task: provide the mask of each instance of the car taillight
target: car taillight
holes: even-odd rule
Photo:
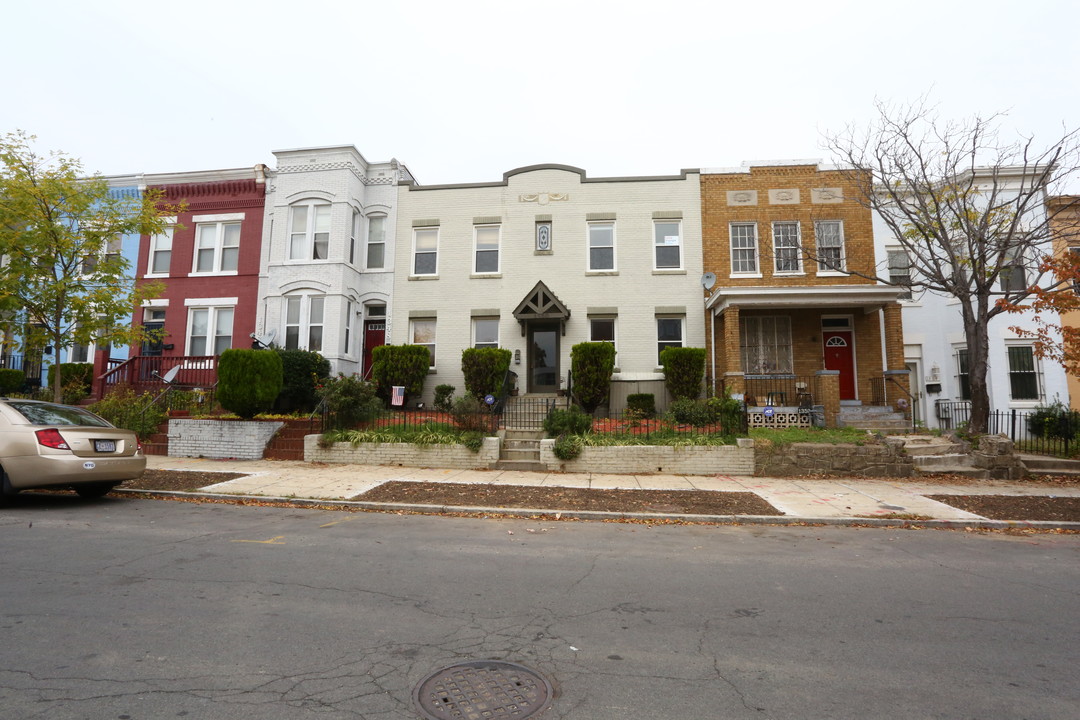
[[[57,429],[52,428],[35,431],[40,445],[51,448],[69,450],[70,448]]]

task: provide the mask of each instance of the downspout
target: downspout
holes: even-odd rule
[[[712,396],[716,396],[717,381],[716,374],[715,345],[716,347],[715,338],[716,331],[715,324],[715,308],[707,308],[709,312],[710,332],[710,343],[712,386]]]

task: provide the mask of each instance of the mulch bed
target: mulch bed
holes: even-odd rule
[[[596,489],[473,484],[390,481],[354,498],[362,501],[474,507],[544,509],[567,511],[583,510],[634,513],[668,513],[714,515],[760,515],[781,516],[781,512],[753,493],[733,492]]]
[[[1080,522],[1080,497],[1024,496],[984,495],[931,495],[930,499],[994,520]]]
[[[193,491],[214,484],[241,477],[246,477],[245,473],[146,469],[141,479],[125,481],[120,487],[128,489],[172,491]]]

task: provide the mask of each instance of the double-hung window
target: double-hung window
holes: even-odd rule
[[[320,295],[295,295],[285,297],[285,349],[305,349],[309,351],[322,351],[325,297]]]
[[[499,225],[475,225],[474,230],[475,256],[474,274],[491,274],[498,273],[500,269],[500,237],[501,229]]]
[[[654,221],[654,252],[655,269],[681,269],[681,223],[676,220]]]
[[[216,273],[237,272],[238,264],[241,222],[208,222],[197,223],[193,273]]]
[[[828,272],[839,272],[845,270],[843,221],[835,221],[819,221],[815,223],[815,231],[817,243],[818,265],[818,271],[823,273]]]
[[[1010,390],[1010,398],[1015,401],[1034,401],[1039,399],[1039,385],[1036,361],[1032,346],[1026,345],[1022,346],[1010,346],[1006,347],[1009,366]]]
[[[595,222],[589,224],[588,229],[589,246],[588,261],[588,271],[610,271],[615,269],[615,226],[613,222]]]
[[[233,307],[211,306],[213,307],[189,307],[189,316],[187,346],[187,355],[194,356],[219,355],[225,350],[231,348],[234,311]]]
[[[439,228],[435,227],[414,229],[413,248],[413,276],[430,276],[437,275],[438,269],[438,254]]]
[[[759,273],[758,264],[758,250],[757,227],[755,223],[731,223],[729,227],[731,252],[731,274],[755,274]]]
[[[380,215],[368,217],[368,227],[366,257],[366,269],[383,269],[385,261],[385,233],[386,217]]]
[[[100,254],[91,254],[84,258],[81,269],[83,275],[88,275],[94,273],[97,269],[99,265],[99,258],[103,257],[107,267],[114,268],[116,260],[121,255],[123,237],[119,235],[113,235],[106,239]]]
[[[800,251],[800,227],[798,222],[774,222],[772,226],[775,266],[775,273],[797,273],[801,272]]]
[[[347,300],[345,306],[344,328],[343,339],[343,346],[342,353],[345,355],[352,355],[352,337],[353,311],[353,305],[352,301]]]
[[[288,257],[292,260],[323,260],[328,258],[331,206],[326,203],[305,203],[292,206],[289,230],[289,244]]]
[[[473,318],[473,348],[499,348],[499,318]]]
[[[660,356],[665,348],[672,347],[682,347],[684,343],[684,331],[683,324],[684,318],[680,317],[656,317],[658,349],[657,362],[660,365]]]
[[[971,400],[969,361],[967,348],[960,348],[956,350],[957,374],[960,396],[960,400]]]
[[[1002,292],[1021,292],[1027,288],[1026,277],[1022,251],[1018,248],[1011,248],[1006,252],[1003,264],[999,272],[1000,288]]]
[[[424,346],[428,348],[429,352],[429,368],[433,370],[436,366],[436,319],[431,318],[429,319],[415,319],[411,321],[410,336],[411,340],[411,344]]]
[[[352,265],[356,265],[356,255],[358,239],[360,236],[362,216],[358,210],[352,209],[352,221],[350,227],[350,233],[348,253],[348,262]]]
[[[901,299],[912,299],[910,263],[910,258],[904,249],[888,249],[887,254],[888,269],[890,284],[907,289],[897,296]]]
[[[151,236],[150,240],[148,265],[146,275],[168,276],[170,270],[173,235],[173,227],[167,227],[161,234]]]

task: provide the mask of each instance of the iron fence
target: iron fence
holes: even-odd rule
[[[1071,457],[1080,453],[1080,413],[1061,409],[1045,409],[1023,410],[1016,409],[991,411],[988,416],[986,432],[990,434],[1001,434],[1012,440],[1019,451],[1035,454],[1043,454],[1064,457]],[[971,422],[971,401],[939,401],[935,405],[935,413],[942,428],[948,430],[962,430]]]
[[[811,407],[814,403],[815,377],[790,374],[778,375],[744,375],[745,392],[744,396],[748,405],[753,406],[796,407]]]

